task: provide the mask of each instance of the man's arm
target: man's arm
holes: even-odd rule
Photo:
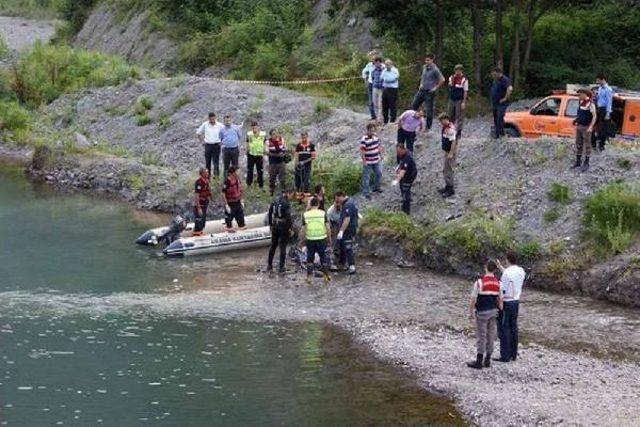
[[[465,78],[464,87],[464,92],[463,99],[461,105],[462,109],[465,109],[467,100],[468,100],[469,86],[468,79]]]
[[[438,70],[439,74],[439,78],[438,82],[436,86],[433,90],[433,92],[437,91],[440,87],[444,85],[445,81],[445,79],[442,73]]]
[[[325,225],[327,236],[327,241],[329,246],[332,246],[332,240],[330,223],[327,221],[326,223],[325,221]]]
[[[610,119],[610,116],[612,112],[613,94],[613,93],[612,89],[609,88],[607,92],[607,101],[606,110],[607,114],[606,119]]]
[[[590,124],[588,128],[588,132],[592,132],[594,127],[597,120],[597,110],[595,104],[596,103],[591,102],[590,107],[590,111],[592,114],[592,119]]]
[[[268,214],[268,224],[270,227],[273,226],[272,215],[273,215],[274,207],[274,203],[271,203],[269,207]]]
[[[406,173],[406,170],[404,169],[400,169],[397,174],[397,180],[400,181],[403,179]]]
[[[351,221],[351,218],[347,216],[343,222],[343,223],[340,229],[340,230],[343,234],[349,226]]]
[[[196,137],[198,141],[200,144],[204,144],[204,125],[202,125],[197,129],[196,133]]]
[[[509,99],[511,95],[513,90],[513,86],[511,85],[509,85],[506,92],[505,96],[500,100],[500,103],[504,103],[505,102]]]

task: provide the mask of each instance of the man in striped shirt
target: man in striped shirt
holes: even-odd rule
[[[360,139],[360,149],[363,166],[362,192],[366,199],[370,199],[370,186],[371,174],[373,171],[374,177],[373,192],[382,193],[380,187],[382,175],[381,164],[383,157],[383,148],[378,137],[375,132],[377,126],[373,123],[369,123],[366,128],[366,134]]]

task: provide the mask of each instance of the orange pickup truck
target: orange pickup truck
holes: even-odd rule
[[[505,132],[510,136],[514,137],[537,138],[542,136],[571,137],[575,136],[575,126],[573,122],[576,116],[579,102],[575,89],[575,85],[568,85],[566,91],[555,91],[549,96],[538,102],[528,111],[507,112],[505,116]],[[619,137],[633,139],[640,137],[640,93],[618,91],[614,91],[613,111],[611,117],[612,122]]]

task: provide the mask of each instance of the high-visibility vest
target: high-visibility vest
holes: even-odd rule
[[[263,131],[259,131],[258,135],[255,135],[253,131],[248,131],[247,135],[249,139],[248,150],[249,155],[256,156],[264,156],[264,142],[266,138],[266,133]]]
[[[325,223],[325,211],[318,209],[312,209],[304,213],[304,218],[306,230],[305,235],[306,240],[314,241],[317,240],[322,240],[327,238],[327,235]]]

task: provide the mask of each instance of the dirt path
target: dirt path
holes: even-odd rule
[[[55,30],[56,21],[42,21],[32,20],[16,17],[6,17],[0,16],[0,32],[6,41],[10,49],[14,51],[21,51],[29,47],[38,41],[48,42],[54,34]]]

